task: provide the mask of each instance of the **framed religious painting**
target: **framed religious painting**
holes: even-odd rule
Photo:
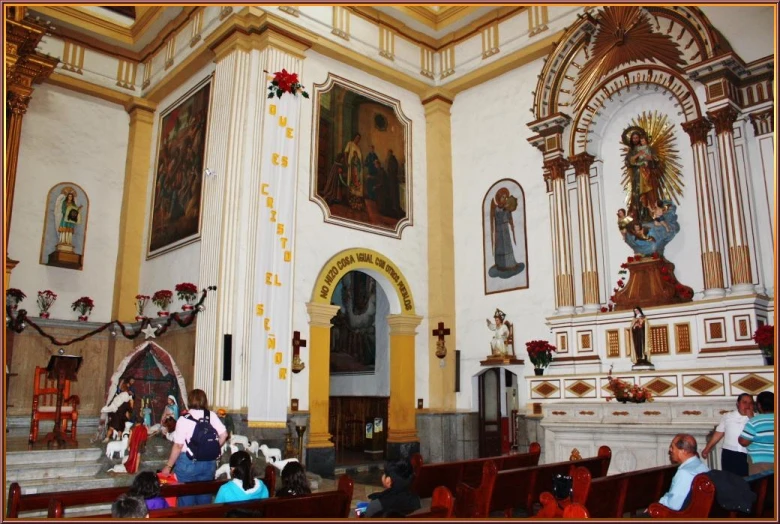
[[[485,294],[490,294],[525,288],[529,287],[525,203],[524,191],[518,182],[510,179],[503,179],[495,183],[488,191],[483,200],[482,207],[483,229],[483,250]]]
[[[200,236],[200,229],[202,205],[202,185],[207,138],[211,80],[210,76],[161,113],[158,129],[158,138],[156,164],[152,194],[147,252],[147,260],[198,240]]]
[[[82,270],[87,236],[87,225],[89,210],[89,199],[85,191],[79,185],[69,182],[62,182],[52,187],[48,193],[46,201],[44,226],[41,245],[40,264],[69,269]]]
[[[313,144],[310,192],[310,200],[321,206],[326,222],[400,239],[402,229],[413,224],[412,194],[413,190],[411,138],[411,121],[403,114],[399,101],[329,73],[325,84],[315,84],[315,109],[313,113]]]

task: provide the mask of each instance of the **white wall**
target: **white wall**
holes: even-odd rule
[[[44,83],[36,87],[23,123],[14,197],[14,205],[8,250],[9,257],[21,261],[12,274],[10,285],[24,291],[28,297],[21,305],[32,315],[37,315],[36,297],[38,291],[48,289],[58,294],[58,299],[50,311],[52,318],[75,320],[77,315],[69,307],[73,301],[84,295],[94,298],[95,304],[90,320],[107,323],[111,316],[128,136],[129,117],[122,106]],[[82,271],[47,266],[39,263],[47,193],[51,187],[60,182],[72,182],[82,187],[89,197],[89,208],[86,241]]]
[[[138,293],[150,295],[161,289],[173,290],[176,284],[184,282],[194,283],[202,288],[216,283],[199,283],[200,240],[150,259],[146,260],[147,252],[153,190],[158,151],[160,115],[164,113],[191,89],[211,74],[215,67],[215,63],[210,63],[172,92],[158,105],[153,130],[153,141],[151,149],[149,180],[146,196],[146,222],[144,229],[143,251]],[[148,304],[146,315],[153,314],[156,308],[153,304]],[[180,303],[175,295],[171,310],[179,309]],[[205,304],[208,308],[208,302],[217,300],[215,295],[210,295]],[[201,221],[215,219],[201,215]],[[209,159],[206,157],[204,164],[208,166]]]
[[[424,109],[418,96],[352,67],[310,51],[304,61],[303,82],[312,98],[301,105],[300,138],[294,257],[294,283],[293,328],[308,336],[309,320],[305,304],[311,301],[314,282],[327,260],[338,252],[348,248],[361,247],[372,249],[382,253],[400,269],[406,278],[415,301],[417,315],[426,316],[428,308],[427,219],[425,124]],[[315,145],[312,126],[312,114],[316,100],[312,85],[325,83],[328,71],[399,100],[403,112],[412,122],[412,168],[414,188],[414,225],[404,229],[400,240],[325,223],[321,208],[309,199],[312,150]],[[417,350],[415,368],[416,398],[428,399],[428,325],[425,319],[417,330],[416,343]],[[309,366],[291,379],[291,398],[299,398],[301,410],[308,410]],[[310,348],[302,348],[301,356],[305,363],[309,362]],[[392,314],[401,313],[392,307],[398,300],[390,300]],[[385,279],[377,274],[374,278]]]
[[[711,23],[726,39],[737,54],[747,63],[773,54],[775,50],[774,35],[775,19],[774,8],[770,6],[751,6],[735,5],[731,6],[711,5],[703,5],[699,7],[708,18]]]

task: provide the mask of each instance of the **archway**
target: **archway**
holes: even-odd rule
[[[416,428],[415,401],[415,334],[422,317],[416,315],[412,291],[399,266],[388,257],[374,250],[363,248],[351,248],[335,254],[323,265],[313,287],[311,300],[307,305],[310,321],[310,372],[309,387],[310,433],[306,459],[309,471],[332,477],[335,466],[335,448],[329,431],[330,373],[330,340],[331,320],[340,308],[331,303],[336,286],[343,276],[350,271],[360,271],[372,277],[388,298],[390,314],[386,317],[390,336],[390,390],[388,410],[388,426],[386,456],[390,461],[419,451],[419,443]]]

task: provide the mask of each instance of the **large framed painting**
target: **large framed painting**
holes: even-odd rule
[[[311,174],[310,199],[319,204],[323,211],[326,222],[383,235],[400,238],[402,230],[413,223],[412,195],[413,191],[411,137],[411,121],[402,112],[399,101],[330,73],[325,83],[315,85],[315,109],[313,117],[314,143]]]
[[[160,116],[156,166],[153,188],[148,241],[147,260],[198,240],[200,234],[202,185],[208,126],[211,76],[177,101]]]
[[[524,191],[518,182],[510,179],[502,179],[495,183],[488,191],[482,203],[484,270],[485,294],[490,294],[525,288],[529,287],[525,203]]]
[[[46,201],[44,226],[41,244],[40,264],[69,269],[82,270],[87,236],[87,225],[89,210],[89,199],[85,191],[79,185],[69,182],[61,182],[52,187],[48,193]]]

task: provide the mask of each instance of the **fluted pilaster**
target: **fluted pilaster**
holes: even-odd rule
[[[552,246],[554,265],[556,300],[556,308],[562,313],[573,313],[574,309],[573,262],[571,243],[571,232],[568,202],[565,180],[565,171],[568,166],[567,161],[562,157],[555,157],[544,161],[544,167],[547,172],[545,176],[549,179],[552,189],[553,202],[552,211]]]
[[[575,169],[578,200],[578,219],[580,235],[580,251],[582,271],[583,306],[586,311],[594,311],[600,308],[599,290],[599,279],[597,263],[596,242],[594,223],[594,215],[590,181],[590,169],[595,159],[592,155],[584,152],[568,159]]]

